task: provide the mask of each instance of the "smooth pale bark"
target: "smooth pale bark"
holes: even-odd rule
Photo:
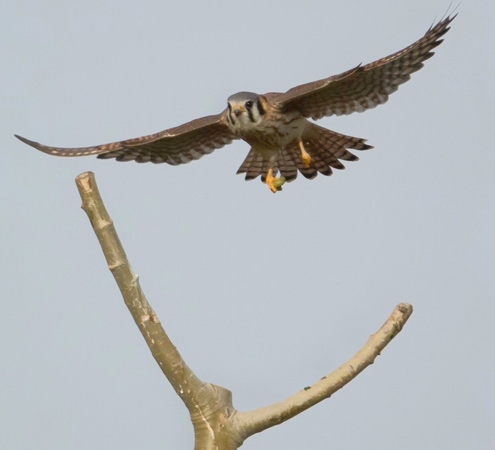
[[[282,402],[249,412],[239,413],[238,418],[240,428],[250,435],[260,432],[272,426],[277,425],[291,418],[327,398],[347,384],[367,367],[373,363],[375,359],[387,345],[400,331],[412,313],[412,306],[406,303],[401,303],[394,310],[391,315],[377,333],[371,336],[366,344],[349,360],[329,375],[325,376],[312,386],[306,388]]]
[[[330,396],[345,385],[371,364],[384,348],[400,331],[412,313],[412,306],[405,303],[399,304],[385,323],[376,334],[372,335],[362,349],[342,366],[313,385],[281,402],[249,412],[239,412],[233,406],[231,392],[225,388],[201,381],[187,365],[165,332],[156,314],[148,302],[140,286],[138,276],[133,272],[109,214],[106,210],[100,195],[92,172],[86,172],[75,178],[82,200],[82,208],[87,214],[97,236],[110,269],[118,285],[127,306],[159,366],[190,412],[196,439],[195,450],[234,450],[240,447],[245,439],[272,426],[282,423]]]

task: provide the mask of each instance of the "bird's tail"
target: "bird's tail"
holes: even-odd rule
[[[248,154],[243,162],[239,168],[237,174],[245,173],[245,179],[249,181],[261,175],[266,173],[268,170],[267,168],[265,173],[263,170],[264,168],[268,161],[264,161],[261,153],[257,152],[255,149],[251,148]]]
[[[314,179],[318,173],[328,176],[332,174],[334,169],[344,169],[345,167],[340,160],[349,161],[357,161],[358,157],[351,153],[347,149],[362,150],[367,150],[374,147],[366,144],[366,140],[341,134],[324,128],[310,122],[306,127],[302,139],[304,147],[311,157],[311,163],[308,168],[302,158],[298,142],[295,142],[286,148],[280,149],[276,162],[272,166],[274,175],[278,171],[290,182],[296,179],[299,171],[305,178]],[[263,159],[262,155],[252,148],[236,173],[245,173],[246,180],[253,179],[261,175],[263,182],[269,169],[269,162]]]

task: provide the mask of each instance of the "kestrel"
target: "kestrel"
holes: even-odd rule
[[[343,73],[295,87],[284,93],[269,93],[261,95],[249,92],[240,92],[228,97],[228,107],[220,114],[199,118],[185,124],[150,135],[128,140],[90,147],[76,148],[62,148],[46,146],[16,135],[23,142],[41,151],[52,155],[66,157],[94,155],[101,159],[114,158],[118,161],[165,163],[176,165],[188,163],[230,143],[234,140],[242,139],[252,147],[237,173],[245,173],[246,181],[261,176],[261,180],[267,184],[272,192],[278,192],[285,181],[290,182],[296,179],[299,170],[305,178],[312,179],[319,173],[330,176],[333,169],[345,169],[341,161],[355,161],[359,159],[347,149],[362,150],[372,149],[364,139],[343,135],[312,123],[308,118],[316,120],[326,116],[343,115],[364,111],[385,103],[389,97],[399,86],[410,79],[410,75],[423,67],[423,62],[433,56],[433,49],[443,41],[441,37],[447,32],[456,15],[447,17],[429,29],[423,37],[405,49],[366,65],[360,65]]]

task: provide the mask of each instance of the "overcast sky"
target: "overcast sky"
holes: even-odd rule
[[[301,177],[274,196],[258,179],[248,183],[234,174],[250,148],[240,141],[196,162],[178,167],[46,156],[14,139],[14,133],[51,145],[84,146],[138,137],[224,110],[228,95],[244,90],[259,92],[280,91],[340,72],[398,51],[418,39],[450,7],[447,0],[251,1],[14,1],[3,5],[0,20],[0,77],[2,174],[0,192],[2,212],[1,271],[0,448],[20,450],[150,449],[192,449],[193,432],[187,411],[158,368],[123,303],[81,204],[73,178],[84,171],[94,170],[102,195],[146,294],[184,358],[201,379],[232,389],[235,407],[245,411],[285,399],[335,369],[355,353],[381,325],[400,301],[410,302],[416,310],[405,328],[369,369],[333,397],[288,422],[246,440],[244,449],[421,449],[495,449],[494,327],[495,299],[495,222],[493,121],[495,63],[494,2],[464,0],[458,16],[435,56],[383,106],[362,114],[324,119],[319,124],[339,132],[368,139],[375,148],[343,172],[309,181]]]

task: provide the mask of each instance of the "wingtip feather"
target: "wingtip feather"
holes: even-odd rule
[[[15,134],[13,135],[22,142],[35,148],[40,145],[40,144],[34,141],[32,141],[19,135]]]

